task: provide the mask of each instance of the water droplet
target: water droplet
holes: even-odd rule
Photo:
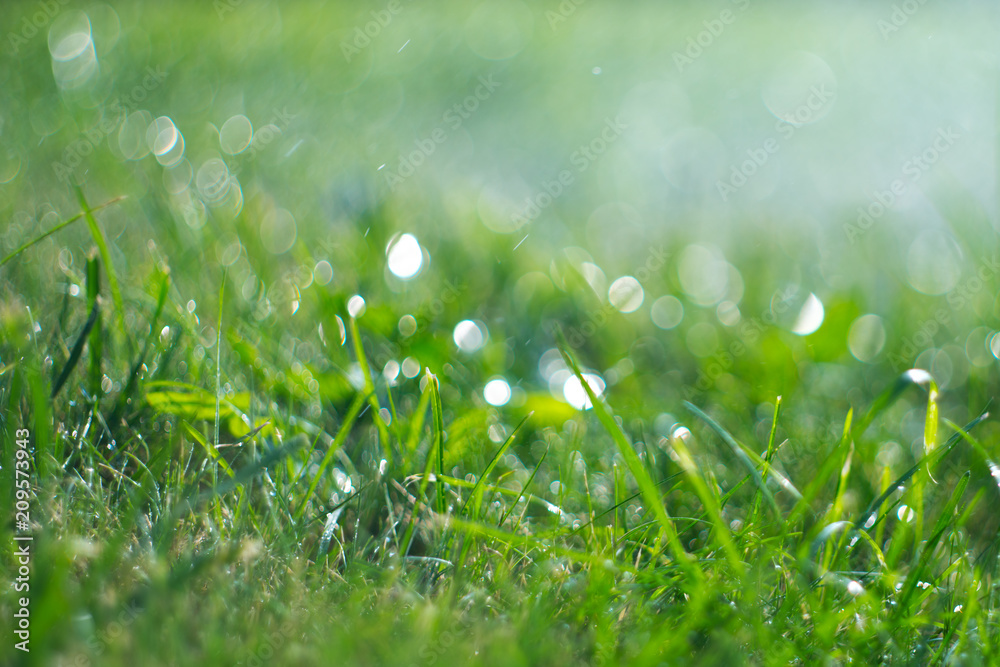
[[[484,388],[484,399],[490,404],[496,406],[501,406],[505,405],[509,402],[511,395],[511,388],[505,379],[501,378],[496,378],[488,382]]]
[[[313,270],[313,278],[317,285],[324,286],[330,283],[333,278],[333,270],[331,264],[326,260],[322,260],[317,262]]]
[[[886,341],[886,333],[880,316],[873,314],[867,314],[859,317],[852,323],[848,333],[848,346],[853,356],[861,362],[871,363],[883,348]]]
[[[397,277],[403,280],[410,280],[419,273],[423,264],[423,251],[417,240],[413,235],[405,233],[391,241],[386,250],[389,271]]]
[[[563,395],[566,401],[575,408],[579,410],[586,410],[591,408],[592,404],[583,385],[576,375],[570,375],[565,381],[563,388]],[[596,397],[600,397],[603,393],[606,386],[604,380],[598,375],[591,373],[586,373],[582,376]]]
[[[363,297],[359,295],[354,295],[348,300],[347,307],[349,315],[354,318],[359,318],[366,312],[366,303]]]
[[[629,313],[633,312],[639,308],[643,302],[644,298],[644,291],[637,279],[631,276],[623,276],[614,281],[609,289],[608,296],[610,302],[616,309],[623,313]]]
[[[815,294],[811,293],[802,307],[792,328],[792,332],[801,336],[806,336],[815,332],[821,325],[823,321],[825,312],[822,303]]]
[[[249,147],[252,141],[253,135],[252,122],[244,115],[234,115],[225,122],[219,132],[220,144],[223,151],[230,155],[235,155],[241,153]]]
[[[669,295],[658,298],[653,304],[651,308],[651,318],[654,324],[658,327],[665,330],[669,330],[675,327],[682,321],[684,314],[684,309],[682,303],[675,297]]]
[[[463,352],[470,353],[475,352],[483,346],[487,338],[488,334],[484,325],[470,320],[463,320],[457,324],[453,332],[453,338],[455,343]]]

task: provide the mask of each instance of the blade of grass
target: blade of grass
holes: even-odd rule
[[[775,402],[775,407],[764,460],[765,466],[761,471],[761,475],[762,483],[766,485],[768,475],[770,471],[771,463],[776,451],[775,442],[778,422],[782,401],[782,397],[778,395]],[[756,521],[760,506],[761,493],[759,488],[755,490],[747,523],[748,526],[756,525]]]
[[[408,457],[415,455],[423,428],[431,396],[429,384],[425,386],[421,392],[419,401],[416,409],[410,417],[409,430],[404,455],[408,464],[412,464]]]
[[[929,373],[920,369],[910,369],[898,376],[895,382],[878,396],[868,411],[851,432],[852,437],[856,439],[860,438],[877,416],[894,403],[908,387],[924,385],[933,381]]]
[[[513,442],[517,434],[532,415],[534,413],[528,413],[513,430],[497,450],[477,480],[471,493],[459,513],[460,516],[465,514],[467,508],[470,501],[472,501],[473,505],[471,518],[478,521],[484,487],[484,483],[491,473],[500,459]]]
[[[529,477],[518,493],[517,496],[508,509],[502,516],[496,527],[501,528],[517,504],[527,491],[548,455],[550,449],[546,448],[545,452],[541,456],[536,464]]]
[[[93,215],[93,211],[87,202],[81,187],[76,186],[76,194],[94,241],[97,246],[108,276],[108,281],[119,322],[123,321],[124,314],[123,303],[116,274],[105,236]]]
[[[1000,466],[993,460],[985,447],[975,438],[968,433],[968,426],[964,429],[945,418],[943,422],[955,431],[957,435],[961,436],[980,456],[984,461],[990,473],[991,479],[993,480],[995,489],[1000,493]]]
[[[86,285],[88,305],[91,309],[97,308],[97,317],[91,329],[89,342],[90,356],[89,391],[94,400],[99,402],[102,390],[102,370],[103,344],[104,340],[99,304],[100,281],[99,260],[92,256],[87,259],[87,278]]]
[[[676,563],[690,575],[690,583],[698,590],[704,580],[704,574],[693,561],[691,556],[682,546],[672,519],[667,511],[663,500],[638,456],[627,439],[621,428],[587,382],[573,356],[563,333],[557,329],[556,334],[559,349],[565,361],[587,394],[595,414],[616,445],[618,450],[642,492],[644,500],[656,517],[669,549]]]
[[[432,430],[433,434],[431,456],[436,456],[436,465],[437,481],[435,486],[436,494],[436,510],[439,514],[443,514],[446,508],[443,479],[444,471],[444,439],[443,416],[438,380],[434,374],[427,370],[426,375],[431,394],[431,400],[433,423]]]
[[[5,257],[0,262],[0,268],[28,249],[37,244],[49,236],[59,231],[73,223],[85,217],[85,211],[75,215],[43,233],[39,236],[23,244]],[[93,213],[104,208],[127,198],[127,196],[120,196],[105,202],[90,209]]]
[[[326,469],[332,460],[335,454],[343,445],[367,398],[365,392],[358,392],[349,407],[338,431],[320,463],[319,467],[300,503],[293,518],[300,522],[308,502],[314,493]]]
[[[91,308],[90,313],[86,321],[71,350],[69,358],[54,383],[49,397],[53,399],[57,396],[80,359],[83,349],[94,326],[98,318],[98,304],[95,302]]]
[[[683,405],[696,416],[707,424],[728,446],[748,471],[760,492],[767,501],[769,506],[777,519],[782,521],[782,515],[779,507],[773,495],[764,482],[760,472],[751,460],[740,443],[719,424],[696,406],[686,400]]]
[[[390,468],[393,468],[393,460],[392,445],[389,435],[388,428],[381,416],[381,408],[370,369],[361,339],[357,321],[352,315],[349,319],[349,324],[355,355],[363,376],[364,390],[373,411],[372,419],[378,431],[384,454]]]
[[[909,613],[909,603],[918,583],[922,578],[930,563],[934,549],[955,517],[955,511],[968,484],[972,474],[967,470],[962,476],[955,488],[951,497],[943,509],[931,535],[923,546],[918,564],[908,574],[896,608],[896,616],[902,616]]]
[[[711,523],[714,527],[714,533],[732,568],[741,575],[744,573],[744,567],[734,544],[728,528],[723,521],[720,508],[717,500],[708,487],[684,442],[682,437],[676,436],[671,438],[671,445],[677,456],[676,460],[685,474],[696,494],[700,498]]]
[[[194,511],[207,501],[220,497],[246,483],[267,469],[290,455],[303,446],[306,441],[305,435],[300,434],[289,440],[284,446],[273,449],[256,461],[250,463],[234,473],[232,477],[225,479],[214,487],[193,496],[185,499],[175,507],[172,513],[172,517],[175,521],[188,511]]]
[[[218,452],[218,448],[211,443],[189,423],[185,420],[181,420],[180,423],[187,435],[204,449],[214,465],[221,467],[226,474],[232,477],[234,473],[226,461]]]
[[[948,454],[965,434],[988,417],[988,413],[984,413],[969,422],[963,429],[946,419],[946,423],[957,431],[943,446],[932,454],[922,457],[918,462],[890,484],[884,493],[870,503],[868,507],[854,522],[856,526],[869,530],[875,525],[877,511],[885,501],[919,471],[925,464],[930,465],[933,459],[934,464]]]
[[[118,420],[124,411],[129,400],[133,395],[138,384],[140,372],[150,349],[157,334],[157,327],[165,306],[171,282],[169,269],[164,268],[160,273],[160,281],[154,314],[150,324],[150,329],[144,342],[142,351],[132,367],[125,387],[119,396],[115,407],[109,419],[109,424],[116,424]]]
[[[221,352],[222,324],[224,293],[226,278],[225,272],[220,286],[218,299],[219,303],[218,326],[216,341],[215,396],[215,413],[213,443],[215,448],[218,448],[220,441],[219,433],[220,429],[220,405],[222,393],[221,386]],[[217,470],[213,468],[213,484],[217,482]]]
[[[852,441],[859,439],[863,435],[875,418],[894,403],[909,387],[927,384],[932,378],[927,372],[919,369],[910,369],[899,375],[893,384],[878,396],[862,419],[852,426],[853,408],[849,411],[845,424],[844,432],[841,438],[826,455],[818,470],[806,488],[802,498],[794,506],[787,519],[789,525],[793,524],[807,510],[822,488],[837,471],[838,463],[842,461],[842,450],[846,449]]]

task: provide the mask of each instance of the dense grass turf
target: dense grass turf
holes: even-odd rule
[[[458,9],[411,9],[348,63],[340,45],[370,10],[249,3],[89,8],[100,71],[84,88],[60,87],[46,37],[54,18],[0,65],[6,162],[0,163],[0,410],[3,434],[0,493],[10,514],[1,524],[0,663],[72,665],[294,664],[455,665],[992,664],[1000,659],[997,581],[998,428],[987,412],[997,388],[996,240],[988,221],[955,182],[928,189],[964,251],[960,278],[947,296],[917,293],[896,259],[897,231],[885,221],[851,244],[839,222],[817,238],[751,211],[731,223],[744,231],[723,239],[698,198],[671,203],[670,213],[701,224],[631,224],[621,212],[603,227],[583,223],[594,207],[598,162],[541,217],[515,233],[504,233],[480,191],[489,177],[461,172],[474,135],[498,165],[527,161],[498,121],[530,101],[546,112],[546,69],[579,59],[577,35],[590,29],[609,70],[616,50],[684,41],[704,18],[694,9],[646,8],[666,32],[607,35],[596,27],[615,24],[616,11],[598,4],[528,45],[525,57],[483,68],[446,29]],[[587,109],[564,109],[557,122],[526,119],[515,144],[538,142],[537,183],[571,164],[574,146],[601,133],[626,88],[612,94],[573,82]],[[399,154],[450,121],[441,114],[493,73],[501,86],[442,144],[438,161],[394,188],[377,167],[400,170]],[[185,133],[185,159],[166,170],[146,149],[146,125],[163,115]],[[420,239],[420,274],[408,282],[389,269],[402,232]],[[221,126],[245,112],[257,136],[249,149],[229,156]],[[731,37],[767,49],[774,26],[766,13],[736,24]],[[645,296],[641,310],[608,296],[612,276],[634,275]],[[415,41],[415,63],[390,58],[409,34],[443,39],[434,49]],[[15,648],[21,598],[30,599],[30,655]],[[13,26],[43,9],[24,2],[0,10]],[[711,94],[694,91],[693,112],[711,120]],[[690,281],[721,279],[721,294],[708,296]],[[23,545],[30,544],[28,575],[19,570]],[[541,10],[534,30],[549,30]]]

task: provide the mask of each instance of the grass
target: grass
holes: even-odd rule
[[[117,10],[123,27],[117,46],[101,53],[100,90],[128,101],[148,62],[170,72],[141,102],[185,131],[193,184],[184,189],[153,157],[123,159],[127,123],[96,142],[73,186],[53,179],[51,165],[95,123],[90,92],[57,90],[44,37],[27,42],[16,66],[0,63],[0,97],[16,111],[5,130],[23,171],[2,185],[0,248],[0,496],[30,503],[30,590],[20,593],[15,516],[0,523],[0,616],[10,620],[30,593],[30,654],[16,650],[12,632],[0,644],[0,663],[62,665],[304,664],[501,665],[817,664],[984,665],[1000,663],[997,581],[998,426],[989,412],[997,388],[995,275],[977,274],[979,256],[997,247],[994,235],[955,189],[927,191],[944,210],[964,253],[960,300],[915,292],[888,222],[848,249],[837,225],[822,253],[798,231],[763,227],[752,212],[739,213],[751,236],[707,241],[695,230],[646,228],[626,246],[601,247],[588,224],[594,188],[580,182],[522,234],[487,233],[476,179],[432,164],[392,192],[374,177],[379,161],[423,136],[481,72],[451,51],[416,51],[428,73],[408,78],[394,39],[456,22],[454,9],[407,9],[353,65],[319,71],[315,59],[340,54],[322,39],[324,20],[352,27],[367,11],[335,6],[326,14],[260,2],[224,15],[169,5]],[[567,26],[528,46],[525,59],[494,63],[502,85],[463,129],[486,147],[555,63],[571,60],[577,34]],[[225,157],[243,204],[237,211],[209,197],[199,167],[219,154],[215,127],[235,112],[225,81],[237,81],[258,132],[279,100],[293,100],[295,117],[250,153]],[[739,278],[738,324],[728,323],[684,282],[691,248],[723,252]],[[537,131],[538,151],[565,156],[607,116],[602,95],[575,83],[595,113],[567,112],[552,137]],[[388,273],[386,251],[401,232],[415,233],[426,255],[418,278],[405,282]],[[645,270],[643,308],[623,313],[608,304],[606,278]],[[864,313],[880,314],[885,349],[859,362],[852,327]],[[611,11],[597,4],[572,19],[606,53],[632,52],[595,28]],[[822,297],[826,315],[817,331],[797,336],[792,321],[810,291]],[[649,304],[674,294],[685,308],[681,323],[666,329],[654,324]],[[774,31],[769,18],[749,15],[726,34],[751,43]],[[466,319],[481,325],[482,345],[459,346],[456,325]],[[496,377],[509,382],[510,400],[488,402],[483,386]],[[913,351],[914,334],[934,321],[943,333]],[[218,35],[255,35],[260,49],[247,51]],[[722,38],[697,66],[709,67],[731,48]],[[395,80],[408,113],[389,115]],[[832,277],[828,251],[854,280]],[[272,231],[286,208],[297,226]],[[291,88],[285,67],[304,74],[301,88]],[[601,163],[579,179],[600,186]],[[269,31],[278,16],[294,43]],[[327,122],[331,98],[346,125]],[[680,15],[697,27],[703,17],[690,7]],[[29,493],[19,483],[29,458]],[[348,158],[329,160],[330,145]]]

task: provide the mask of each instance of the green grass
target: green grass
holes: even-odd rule
[[[122,29],[91,89],[59,91],[43,34],[0,67],[4,138],[21,171],[0,187],[0,495],[13,515],[18,488],[18,429],[30,429],[30,592],[19,592],[15,516],[0,522],[0,614],[7,629],[23,595],[30,595],[31,654],[18,651],[11,631],[0,642],[0,664],[92,665],[277,664],[524,665],[798,664],[983,665],[1000,663],[997,584],[1000,429],[989,412],[998,387],[996,275],[969,282],[998,243],[958,185],[927,188],[964,253],[958,288],[935,297],[910,289],[905,255],[887,222],[847,247],[840,226],[816,234],[762,223],[755,210],[734,209],[733,224],[750,230],[723,240],[696,228],[645,226],[638,237],[616,220],[608,237],[588,223],[605,177],[599,162],[541,218],[514,235],[487,230],[476,169],[449,168],[447,151],[392,192],[376,174],[378,166],[429,133],[452,102],[493,66],[503,85],[463,129],[500,165],[525,158],[503,150],[517,109],[563,112],[551,135],[524,112],[515,137],[546,157],[524,180],[541,183],[601,124],[629,87],[600,92],[569,75],[583,34],[612,73],[615,53],[637,59],[667,36],[679,45],[703,18],[697,8],[642,7],[666,33],[628,27],[608,5],[583,5],[566,26],[549,32],[543,9],[535,10],[535,36],[518,59],[486,63],[459,56],[462,41],[412,45],[415,64],[393,57],[406,36],[460,35],[467,18],[457,6],[406,9],[353,65],[319,66],[341,56],[326,27],[348,30],[378,8],[248,3],[221,17],[208,5],[116,5]],[[53,178],[52,164],[142,80],[146,66],[168,70],[139,107],[172,118],[184,132],[193,185],[180,189],[152,156],[127,161],[116,132],[100,136],[69,184]],[[226,210],[197,186],[199,167],[220,154],[216,127],[239,111],[259,130],[286,101],[295,117],[252,153],[224,157],[240,183],[241,209]],[[722,252],[740,278],[738,324],[725,325],[715,303],[705,306],[682,276],[695,244]],[[406,283],[388,274],[386,248],[399,232],[415,233],[426,253],[420,276]],[[883,350],[863,363],[850,343],[852,326],[865,313],[878,313],[887,336]],[[605,281],[641,270],[645,302],[631,314],[609,306]],[[765,11],[731,27],[731,39],[768,53],[777,15]],[[794,315],[810,292],[821,296],[826,316],[813,334],[794,334]],[[682,301],[684,320],[669,330],[654,324],[649,305],[666,294]],[[291,247],[277,254],[266,226],[286,208],[298,223]],[[453,339],[456,324],[468,318],[489,330],[479,350],[463,351]],[[484,385],[498,376],[510,383],[512,399],[500,407],[485,401]],[[561,86],[588,102],[568,111],[538,91]],[[723,115],[699,88],[690,102],[707,126]],[[583,389],[579,410],[548,384],[556,374]],[[695,221],[719,202],[695,199],[670,209]],[[717,67],[733,44],[721,39],[696,67]],[[1,10],[14,26],[40,9],[21,2]],[[937,330],[925,346],[912,343],[931,321]]]

